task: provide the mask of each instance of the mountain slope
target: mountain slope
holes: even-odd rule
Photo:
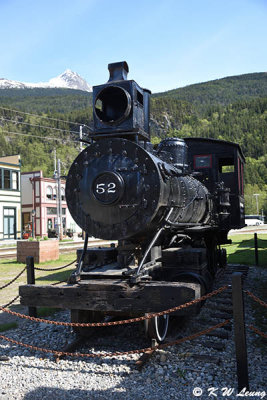
[[[215,104],[226,105],[241,100],[248,100],[255,97],[263,97],[267,95],[267,72],[262,72],[260,73],[255,73],[233,76],[197,84],[195,84],[161,93],[156,93],[153,97],[169,97],[189,102],[198,106],[205,105],[205,106]]]
[[[92,91],[92,87],[79,75],[75,72],[71,71],[72,70],[68,69],[58,76],[49,80],[48,82],[30,83],[16,81],[3,78],[0,79],[0,89],[19,89],[40,88],[64,88],[73,89],[90,92]]]
[[[84,109],[91,106],[92,102],[92,93],[85,91],[71,89],[51,88],[34,88],[30,89],[4,89],[0,90],[0,105],[4,105],[10,108],[14,108],[32,113],[53,113],[57,112],[62,113],[70,112],[77,109]]]

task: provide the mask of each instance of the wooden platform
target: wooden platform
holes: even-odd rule
[[[93,279],[89,281],[83,280],[80,284],[71,285],[67,284],[55,286],[47,285],[43,286],[39,285],[24,285],[19,287],[19,292],[22,305],[33,306],[44,306],[61,308],[66,309],[79,309],[110,312],[123,312],[131,314],[142,314],[146,312],[160,311],[183,304],[196,298],[200,298],[201,289],[200,284],[196,283],[170,282],[165,282],[154,281],[143,283],[130,287],[127,282],[120,279]],[[199,310],[199,306],[192,306],[178,313],[180,315],[191,314]]]

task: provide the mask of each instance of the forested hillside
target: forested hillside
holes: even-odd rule
[[[226,105],[241,100],[248,100],[257,97],[265,97],[267,93],[267,72],[247,74],[223,78],[202,83],[191,85],[161,93],[155,94],[156,97],[169,97],[181,100],[187,101],[198,106],[200,109],[204,106],[208,106],[214,104]]]
[[[226,78],[154,95],[151,100],[151,131],[154,143],[158,142],[164,137],[168,136],[189,137],[208,137],[233,141],[239,143],[246,157],[247,162],[245,171],[246,187],[246,204],[248,213],[255,213],[255,200],[254,193],[259,193],[260,208],[264,208],[267,216],[267,200],[266,196],[267,182],[267,73],[256,73]],[[92,123],[92,94],[68,89],[10,89],[0,91],[0,155],[6,155],[20,153],[22,160],[22,171],[42,169],[45,176],[51,176],[53,172],[53,158],[51,154],[55,147],[63,163],[63,174],[66,174],[71,163],[78,153],[79,149],[78,137],[80,124],[85,124],[83,131],[87,134]],[[41,114],[49,119],[23,113],[16,113],[16,109],[31,114]]]
[[[79,109],[84,109],[92,105],[92,93],[72,89],[40,88],[34,88],[30,89],[0,89],[0,105],[4,105],[24,111],[27,111],[33,113],[64,113]]]

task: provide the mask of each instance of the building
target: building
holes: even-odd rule
[[[58,224],[57,180],[43,177],[42,171],[34,171],[30,172],[21,173],[22,201],[22,223],[24,231],[31,231],[33,223],[35,236],[48,236],[49,231],[57,230]],[[61,180],[61,189],[62,221],[63,232],[69,229],[75,232],[80,232],[80,229],[73,220],[68,210],[65,198],[65,181]]]
[[[21,195],[20,172],[21,163],[20,162],[20,155],[15,155],[11,156],[0,157],[0,240],[9,239],[17,239],[21,238]]]

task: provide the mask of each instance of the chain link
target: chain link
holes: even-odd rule
[[[89,358],[106,357],[110,357],[126,355],[134,354],[143,353],[157,349],[161,349],[178,344],[182,343],[188,340],[192,340],[200,336],[204,335],[229,323],[230,323],[230,320],[225,320],[225,321],[204,330],[183,338],[176,340],[163,344],[157,345],[153,347],[144,348],[140,349],[121,352],[106,353],[92,354],[64,352],[54,350],[50,349],[41,348],[36,346],[34,346],[20,342],[2,335],[0,335],[0,339],[2,339],[14,344],[22,346],[28,348],[32,350],[39,351],[46,353],[50,353],[54,354],[58,356],[68,356]]]
[[[267,307],[267,303],[266,303],[254,295],[254,294],[247,290],[245,290],[245,293],[249,295],[253,300],[257,302],[264,307]]]
[[[155,317],[164,315],[183,309],[203,301],[211,297],[220,293],[229,288],[230,286],[226,285],[222,287],[199,298],[183,304],[179,306],[174,307],[164,311],[153,313],[148,314],[144,316],[133,318],[126,320],[115,321],[105,322],[79,323],[69,322],[61,322],[32,317],[12,311],[0,306],[0,310],[16,316],[22,318],[37,322],[43,322],[49,324],[57,325],[61,326],[84,327],[98,327],[120,325],[143,321],[143,320],[150,319]]]
[[[56,286],[54,285],[60,284],[66,282],[66,280],[61,280],[63,281],[59,281],[51,284],[51,286]]]
[[[5,305],[1,307],[5,308],[9,306],[15,302],[19,297],[19,296],[18,294],[15,298]]]
[[[266,339],[267,339],[267,334],[266,334],[263,332],[254,327],[255,326],[250,325],[249,328],[257,334],[261,336]]]
[[[75,262],[76,262],[76,258],[75,260],[68,264],[60,267],[49,269],[45,268],[34,267],[35,270],[44,271],[55,271],[63,269],[71,265]]]
[[[1,290],[9,286],[19,278],[23,273],[26,269],[26,266],[21,272],[8,283],[4,285],[1,287],[0,286],[0,290]]]

